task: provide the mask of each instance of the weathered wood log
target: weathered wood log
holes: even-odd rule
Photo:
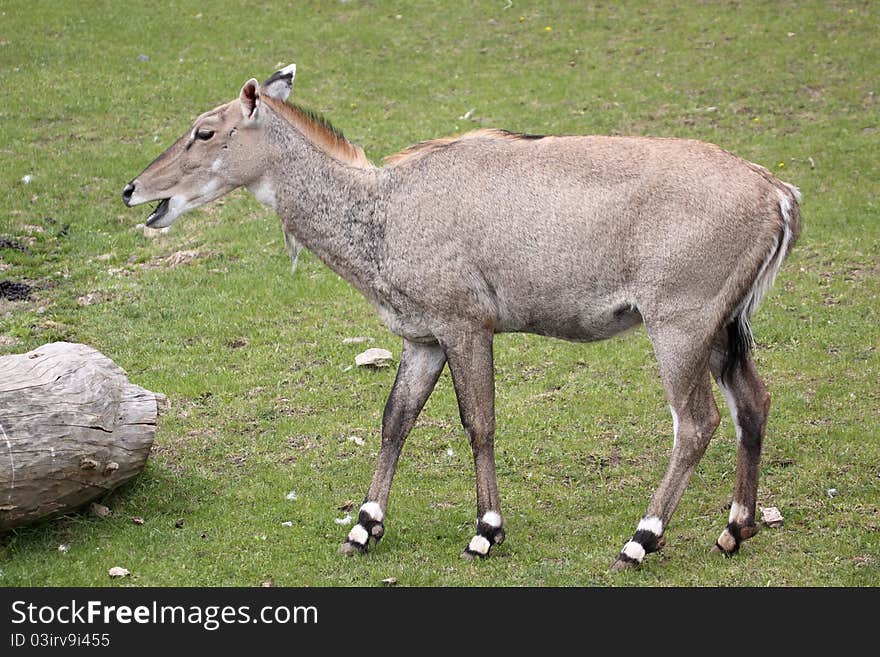
[[[143,469],[155,435],[158,406],[164,398],[129,382],[126,373],[108,358],[86,345],[56,341],[27,353],[0,357],[0,532],[44,517],[74,510],[128,481]]]

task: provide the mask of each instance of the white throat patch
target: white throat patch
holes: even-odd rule
[[[259,202],[264,205],[273,209],[276,209],[276,194],[273,186],[264,178],[248,188],[254,195]]]

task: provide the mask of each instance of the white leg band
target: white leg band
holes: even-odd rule
[[[502,519],[500,515],[496,512],[492,511],[488,511],[482,516],[481,521],[485,524],[494,529],[499,528],[502,524]]]
[[[732,502],[729,517],[729,522],[733,523],[744,524],[748,516],[747,508],[735,501]]]
[[[654,516],[642,518],[637,527],[637,531],[644,530],[650,531],[658,537],[663,534],[663,525],[661,520]]]
[[[645,551],[642,545],[636,542],[630,541],[625,544],[622,550],[623,554],[636,561],[641,563],[645,555]]]
[[[357,523],[350,531],[347,538],[351,542],[360,545],[366,545],[369,536],[365,528],[358,524]]]
[[[490,548],[490,542],[484,537],[476,534],[471,540],[467,548],[472,552],[482,555],[486,555]]]
[[[360,508],[360,512],[365,512],[371,520],[378,522],[382,521],[384,516],[379,504],[375,502],[365,502]]]

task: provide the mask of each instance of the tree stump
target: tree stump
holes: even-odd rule
[[[56,341],[27,353],[0,357],[0,532],[49,516],[74,510],[128,481],[143,469],[155,435],[159,404],[166,399],[129,382],[126,373],[108,358],[86,345]]]

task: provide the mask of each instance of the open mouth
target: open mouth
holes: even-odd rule
[[[170,199],[167,198],[160,201],[158,205],[148,217],[145,225],[150,226],[160,221],[168,212]]]

